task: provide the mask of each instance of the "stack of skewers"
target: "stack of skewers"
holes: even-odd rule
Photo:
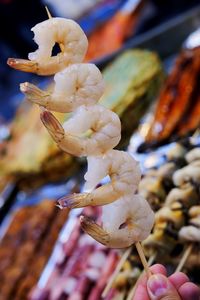
[[[156,253],[159,262],[162,255],[162,261],[165,260],[172,264],[177,261],[177,257],[181,257],[184,244],[190,241],[194,243],[193,247],[188,254],[188,256],[193,248],[194,254],[197,249],[200,237],[199,224],[199,211],[200,197],[199,193],[200,175],[200,147],[196,147],[190,143],[188,145],[189,149],[185,146],[178,144],[167,154],[167,160],[165,164],[159,168],[149,171],[140,184],[141,192],[146,194],[147,197],[153,205],[159,208],[156,213],[156,220],[152,234],[145,240],[144,245],[148,254],[151,255]],[[146,185],[146,192],[144,186],[145,181],[150,183]],[[190,266],[185,260],[185,268]],[[150,185],[151,182],[155,183]]]

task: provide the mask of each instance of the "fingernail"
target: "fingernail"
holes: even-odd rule
[[[149,293],[153,294],[151,295],[154,296],[159,297],[165,294],[168,288],[168,281],[166,277],[160,274],[154,274],[156,275],[152,275],[148,280],[147,285]]]

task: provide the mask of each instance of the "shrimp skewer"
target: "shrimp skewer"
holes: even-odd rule
[[[128,195],[132,196],[132,194],[136,192],[137,187],[141,177],[141,173],[137,163],[127,152],[114,150],[110,150],[103,156],[92,156],[87,158],[88,164],[88,170],[84,177],[86,181],[85,190],[91,190],[91,192],[80,194],[76,194],[68,195],[58,200],[58,205],[62,208],[66,207],[70,208],[74,208],[83,207],[90,205],[94,206],[99,205],[104,205],[109,204],[117,200],[122,199]],[[106,184],[95,189],[96,185],[99,184],[102,179],[108,175],[110,178],[110,182]],[[112,158],[115,157],[115,160]]]
[[[103,205],[102,212],[102,227],[91,220],[89,218],[81,217],[81,225],[84,230],[95,239],[106,246],[113,248],[120,248],[129,247],[133,242],[133,238],[136,242],[146,238],[150,232],[149,228],[152,228],[154,220],[154,215],[147,201],[141,196],[134,194],[135,193],[139,183],[141,175],[137,162],[126,152],[114,150],[110,150],[103,157],[88,157],[88,170],[85,176],[86,182],[85,190],[92,189],[92,191],[88,193],[70,195],[58,200],[58,205],[62,208],[66,207],[71,208],[83,207],[90,205],[94,206],[99,205]],[[110,182],[96,189],[93,188],[107,175],[110,175]]]
[[[42,106],[51,111],[61,112],[63,113],[68,112],[72,112],[81,105],[91,105],[97,103],[103,94],[104,88],[104,84],[101,72],[94,64],[73,64],[58,73],[54,77],[55,84],[54,91],[51,93],[47,92],[40,89],[36,86],[28,82],[20,84],[20,90],[26,95],[27,99],[34,103],[38,104]]]
[[[35,34],[35,40],[39,47],[35,52],[29,54],[30,61],[26,60],[12,59],[8,60],[8,65],[23,71],[32,72],[42,75],[49,75],[57,73],[54,78],[56,84],[53,93],[43,91],[28,82],[21,85],[21,91],[25,93],[29,100],[43,106],[48,110],[62,112],[73,112],[72,117],[61,125],[51,112],[45,111],[41,113],[41,120],[59,147],[66,152],[78,156],[87,156],[88,162],[88,170],[85,175],[86,183],[85,188],[87,192],[82,194],[75,194],[64,197],[58,201],[58,205],[62,208],[66,207],[71,208],[102,205],[102,226],[87,218],[82,216],[80,222],[83,229],[96,240],[105,245],[112,248],[125,248],[135,243],[144,266],[146,268],[145,260],[141,252],[140,242],[148,236],[154,223],[154,215],[148,203],[142,196],[135,194],[141,177],[141,173],[137,162],[127,152],[112,150],[119,143],[121,136],[121,125],[118,115],[97,103],[103,92],[103,83],[101,73],[93,64],[79,64],[83,61],[87,48],[87,40],[83,32],[75,22],[58,18],[52,18],[37,25],[32,29]],[[51,56],[53,46],[56,42],[62,45],[61,53],[56,56]],[[98,188],[95,186],[106,176],[110,176],[110,182]]]
[[[138,195],[133,195],[135,196],[124,198],[123,200],[119,200],[112,204],[107,205],[103,206],[102,219],[103,227],[102,227],[89,218],[82,216],[80,218],[81,225],[82,229],[99,242],[104,245],[111,248],[125,248],[131,246],[133,243],[142,241],[142,240],[146,239],[150,232],[149,228],[153,227],[154,216],[152,211],[148,203],[142,196]]]
[[[108,150],[115,147],[119,143],[121,136],[121,124],[118,116],[113,112],[100,105],[94,105],[89,107],[83,106],[79,107],[76,111],[74,115],[66,122],[62,126],[56,118],[51,113],[46,111],[41,114],[41,118],[43,123],[49,132],[52,137],[60,148],[64,151],[68,153],[79,157],[80,156],[97,155],[102,154]],[[92,133],[90,137],[81,137],[82,134],[88,131],[88,130],[92,130]]]
[[[12,58],[8,59],[8,63],[11,67],[21,71],[35,73],[39,75],[51,75],[56,73],[62,70],[66,67],[71,64],[78,63],[82,62],[85,56],[88,47],[88,43],[87,38],[85,34],[77,23],[72,20],[61,18],[52,18],[38,24],[31,29],[34,34],[34,40],[38,45],[38,49],[34,52],[28,55],[29,60]],[[52,49],[56,43],[62,44],[62,51],[55,56],[52,56]]]

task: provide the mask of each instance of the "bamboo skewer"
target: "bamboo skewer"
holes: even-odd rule
[[[47,6],[45,6],[45,7],[47,14],[48,18],[51,19],[52,19],[52,16]],[[59,48],[60,46],[61,51],[64,51],[64,45],[61,43],[59,43]]]
[[[45,6],[46,11],[49,19],[53,18],[52,17],[52,16],[47,6]]]
[[[45,6],[45,7],[47,14],[48,18],[51,19],[52,17],[52,16],[47,6]],[[40,108],[41,113],[47,110],[45,109],[47,108],[42,107],[44,106],[39,105],[39,110]],[[58,45],[60,46],[60,50],[62,45]]]
[[[115,270],[109,280],[108,283],[103,291],[102,296],[104,298],[106,297],[108,293],[116,279],[117,276],[124,264],[131,252],[132,248],[133,247],[129,247],[123,254],[115,269]]]
[[[154,252],[149,258],[148,262],[148,266],[151,266],[155,260],[157,255],[157,252]]]
[[[148,279],[152,274],[152,273],[149,268],[146,258],[144,254],[143,248],[140,242],[137,242],[135,245],[139,256],[142,263],[145,271],[147,275]]]
[[[189,256],[193,248],[193,244],[191,244],[193,243],[189,244],[185,250],[181,259],[175,271],[175,272],[179,272],[181,271]]]
[[[135,292],[136,285],[134,285],[130,291],[126,300],[132,300]],[[157,253],[156,251],[153,255],[152,253],[152,257],[151,255],[148,261],[148,266],[150,267],[156,258],[157,254]],[[144,274],[144,270],[143,270],[140,276],[140,277]]]
[[[124,264],[131,252],[132,248],[133,247],[129,247],[124,253],[121,258],[111,277],[102,294],[102,296],[104,299],[107,295],[113,284],[116,279],[117,276]],[[138,252],[139,256],[144,267],[144,271],[147,273],[147,277],[151,276],[152,273],[151,272],[149,268],[149,267],[153,262],[154,261],[157,254],[158,253],[156,253],[150,257],[149,261],[147,262],[144,254],[143,249],[140,243],[138,241],[136,244],[136,248]],[[136,289],[133,289],[133,294],[135,290]],[[130,298],[126,299],[128,300]]]

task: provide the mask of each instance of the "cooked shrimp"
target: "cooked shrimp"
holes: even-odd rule
[[[76,194],[68,195],[57,201],[62,208],[66,207],[71,208],[84,207],[89,205],[93,205],[92,206],[109,204],[117,200],[122,199],[128,195],[133,195],[136,191],[141,177],[141,173],[138,164],[127,152],[115,150],[110,150],[102,156],[92,156],[87,158],[88,162],[88,170],[85,176],[86,183],[85,190],[91,190],[90,192],[81,194]],[[102,186],[95,189],[95,187],[107,174],[110,178],[110,182]]]
[[[62,112],[72,112],[77,108],[82,105],[91,105],[97,103],[100,98],[103,94],[104,88],[104,84],[101,72],[94,64],[73,64],[68,67],[62,71],[56,74],[54,78],[55,84],[54,91],[50,93],[51,92],[44,91],[40,89],[36,86],[32,84],[27,82],[20,85],[21,91],[26,95],[27,99],[33,102],[42,106],[51,111]]]
[[[70,154],[77,156],[83,156],[103,154],[108,150],[112,149],[119,143],[121,136],[121,125],[119,117],[115,113],[100,105],[87,106],[81,106],[77,109],[72,117],[66,122],[62,126],[56,118],[51,113],[46,111],[41,114],[41,118],[45,126],[55,141],[61,149]],[[81,135],[89,130],[93,131],[90,137],[85,137],[79,135]]]
[[[150,232],[153,226],[154,220],[154,214],[150,207],[148,203],[142,196],[138,195],[133,195],[129,194],[111,204],[103,206],[102,213],[102,227],[93,221],[88,218],[82,216],[80,219],[81,225],[84,231],[85,231],[96,240],[101,243],[108,247],[115,248],[123,248],[128,247],[134,243],[146,239]]]
[[[62,70],[71,64],[78,63],[82,62],[85,56],[87,50],[88,44],[87,38],[85,34],[77,23],[72,20],[61,18],[52,18],[38,24],[30,30],[34,31],[34,41],[38,44],[38,49],[34,52],[28,55],[29,60],[21,59],[10,58],[8,61],[9,66],[22,71],[28,72],[35,73],[39,75],[51,75],[56,73]],[[52,56],[52,49],[56,43],[60,44],[62,49],[56,56]]]
[[[96,240],[109,247],[118,248],[122,248],[127,247],[136,242],[145,239],[150,232],[154,221],[154,215],[147,201],[141,195],[133,195],[136,191],[141,175],[138,163],[126,152],[115,150],[110,150],[103,156],[88,157],[88,170],[85,175],[86,183],[85,189],[90,189],[93,191],[86,193],[69,195],[60,199],[58,202],[59,207],[64,208],[64,207],[73,208],[84,207],[90,205],[94,206],[99,205],[103,205],[102,216],[102,227],[89,219],[84,217],[81,218],[81,224],[83,229]],[[97,184],[108,174],[110,177],[110,182],[98,188],[94,189]]]

